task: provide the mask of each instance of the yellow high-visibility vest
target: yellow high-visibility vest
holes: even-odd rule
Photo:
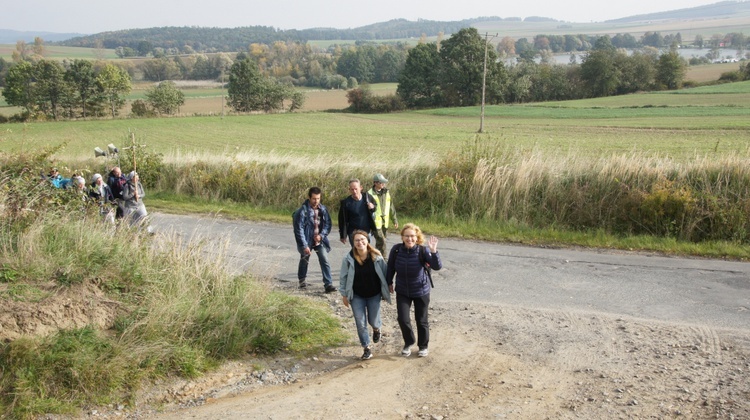
[[[373,216],[375,221],[375,225],[377,229],[388,228],[389,226],[391,203],[391,199],[390,194],[388,190],[386,190],[385,195],[385,203],[380,203],[380,198],[376,192],[372,188],[368,193],[373,197],[377,206]]]

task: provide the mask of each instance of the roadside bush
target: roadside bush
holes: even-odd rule
[[[180,243],[177,239],[150,236],[139,230],[120,226],[115,236],[95,210],[88,212],[71,190],[56,189],[40,178],[39,171],[50,167],[46,152],[37,154],[0,156],[0,280],[13,283],[13,287],[56,284],[53,291],[35,295],[33,307],[42,306],[47,297],[81,283],[106,293],[110,303],[117,306],[119,315],[108,332],[89,326],[59,331],[44,337],[31,337],[0,343],[0,418],[33,418],[50,413],[67,413],[75,415],[80,407],[121,402],[133,403],[142,382],[170,376],[194,377],[228,359],[252,352],[273,353],[283,351],[305,353],[344,342],[338,319],[331,317],[329,307],[301,297],[288,296],[250,278],[232,276],[225,271],[222,248],[212,244]],[[6,311],[12,306],[3,303],[13,295],[0,295],[0,307]]]

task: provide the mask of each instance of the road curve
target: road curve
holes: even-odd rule
[[[443,301],[486,303],[546,310],[560,310],[572,312],[594,312],[668,322],[686,323],[721,329],[750,330],[750,263],[702,259],[667,257],[630,253],[585,250],[540,248],[447,238],[441,238],[438,247],[444,266],[443,270],[434,273],[433,299]],[[201,239],[213,244],[207,250],[225,249],[227,267],[234,272],[249,271],[258,276],[274,279],[281,287],[295,287],[298,256],[290,224],[286,225],[158,213],[152,216],[152,224],[158,234],[177,240]],[[339,242],[336,231],[331,239],[332,249],[330,258],[336,285],[341,260],[349,248]],[[322,291],[323,286],[317,260],[313,256],[308,276],[311,292]],[[392,233],[389,247],[399,237]]]

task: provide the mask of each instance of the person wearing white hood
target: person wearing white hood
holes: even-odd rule
[[[107,184],[103,182],[101,174],[95,173],[92,177],[88,192],[88,197],[96,203],[98,204],[100,214],[107,223],[114,223],[114,207],[112,206],[114,203],[114,197],[110,188]]]
[[[147,223],[146,218],[148,215],[143,199],[146,195],[137,172],[133,171],[127,177],[127,182],[123,185],[122,198],[124,201],[124,218],[129,221],[130,225],[133,226]]]

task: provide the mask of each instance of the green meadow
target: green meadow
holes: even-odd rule
[[[140,119],[126,119],[5,124],[0,127],[0,151],[28,150],[45,145],[66,145],[56,156],[61,161],[87,159],[94,147],[110,144],[126,145],[131,131],[151,150],[167,155],[260,153],[286,154],[297,157],[329,156],[363,162],[374,156],[386,161],[403,160],[423,152],[433,156],[442,156],[476,137],[493,140],[514,147],[597,155],[638,151],[651,155],[667,155],[679,159],[689,159],[698,154],[746,151],[750,124],[750,81],[671,92],[660,92],[563,102],[485,107],[484,134],[478,135],[481,107],[471,107],[429,110],[377,115],[338,113],[305,113]],[[187,97],[211,97],[215,89],[187,89]]]
[[[70,60],[79,59],[91,60],[100,59],[105,59],[109,60],[118,59],[114,49],[104,49],[96,50],[92,48],[72,47],[53,45],[44,45],[44,54],[45,58],[60,60],[66,59]],[[12,53],[16,50],[16,44],[0,44],[0,57],[10,61],[12,57]],[[33,45],[33,43],[27,43],[27,45]]]
[[[574,244],[748,259],[746,243],[750,242],[750,140],[750,81],[671,92],[661,92],[553,103],[493,106],[484,108],[484,132],[479,134],[481,107],[423,110],[379,115],[321,112],[76,121],[5,124],[0,127],[0,152],[30,153],[44,146],[62,146],[49,160],[67,172],[100,172],[115,163],[107,158],[95,158],[93,149],[112,143],[123,149],[134,139],[145,151],[163,156],[163,166],[152,174],[150,206],[160,210],[211,212],[221,209],[232,216],[284,221],[312,182],[330,191],[345,193],[342,183],[352,177],[369,178],[373,172],[389,173],[401,213],[441,234],[530,243]]]

